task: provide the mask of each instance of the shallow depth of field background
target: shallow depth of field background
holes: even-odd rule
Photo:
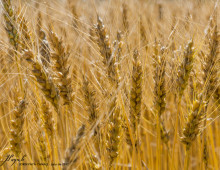
[[[195,170],[208,169],[216,170],[220,169],[220,99],[219,68],[220,64],[219,45],[219,2],[212,0],[119,0],[18,0],[1,0],[0,7],[0,123],[0,169],[7,169],[112,169],[121,170],[134,169],[167,170],[191,169]],[[9,154],[18,157],[26,156],[23,163],[48,163],[48,166],[40,165],[29,165],[19,166],[18,161],[11,167],[12,161],[3,162]],[[62,166],[51,166],[52,163],[68,163]]]

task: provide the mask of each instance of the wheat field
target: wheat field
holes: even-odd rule
[[[71,170],[75,169],[84,170],[96,169],[101,170],[192,170],[220,170],[220,59],[219,8],[220,4],[218,0],[69,0],[1,0],[0,31],[0,169],[5,170],[51,170]]]

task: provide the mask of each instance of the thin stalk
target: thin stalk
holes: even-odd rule
[[[185,155],[184,166],[184,170],[188,170],[189,169],[189,165],[190,153],[190,149],[187,145],[186,147]]]
[[[175,148],[178,141],[177,139],[178,135],[179,123],[179,115],[181,106],[180,102],[181,104],[181,100],[182,99],[178,98],[177,111],[175,126],[174,139],[173,146],[172,159],[173,165],[173,169],[179,168],[178,167],[178,161],[174,161],[177,160],[178,160],[178,154],[175,155],[175,152],[176,148]],[[177,146],[178,148],[178,145]]]
[[[156,157],[156,170],[160,170],[161,168],[161,141],[160,128],[160,124],[159,115],[157,115],[157,150],[156,154],[157,152]]]

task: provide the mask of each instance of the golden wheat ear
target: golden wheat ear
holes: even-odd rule
[[[50,28],[49,34],[48,38],[50,43],[51,49],[53,50],[51,56],[54,61],[54,63],[53,68],[56,73],[56,75],[59,91],[60,89],[60,94],[64,101],[64,104],[69,105],[70,105],[73,99],[72,94],[73,91],[72,86],[72,82],[69,71],[69,67],[70,67],[68,63],[69,56],[69,52],[67,48],[65,48],[65,47],[62,40],[58,38],[58,36],[54,33],[52,28]]]
[[[203,69],[204,75],[203,80],[205,84],[204,83],[206,94],[206,100],[208,101],[215,89],[218,82],[218,72],[217,67],[220,65],[218,64],[220,60],[218,59],[219,51],[218,52],[219,44],[219,37],[217,27],[217,25],[216,25],[211,35],[210,34],[211,39],[209,39],[209,53],[206,57],[205,59],[205,63],[203,65]]]
[[[184,57],[183,61],[180,66],[178,70],[178,76],[177,80],[178,88],[179,97],[181,98],[186,87],[188,83],[188,81],[193,65],[194,55],[195,51],[193,45],[193,40],[190,40],[185,48]]]
[[[18,19],[17,19],[18,21],[17,22],[19,23],[20,39],[21,51],[27,50],[32,48],[32,44],[33,42],[31,35],[32,36],[31,32],[29,30],[28,26],[28,22],[25,18],[23,13],[19,11],[20,14],[18,14]]]
[[[125,33],[128,34],[129,29],[128,14],[128,6],[125,2],[122,6],[123,10],[122,9],[122,14],[123,28]]]
[[[39,152],[39,154],[40,160],[46,163],[49,162],[49,158],[48,160],[49,157],[48,150],[46,142],[46,138],[44,132],[40,129],[39,129],[37,134],[38,138],[37,148]]]
[[[41,108],[42,110],[42,114],[43,126],[46,131],[48,136],[52,139],[54,137],[55,133],[55,129],[53,115],[51,111],[47,102],[43,99],[42,100]]]
[[[51,51],[46,35],[46,33],[43,28],[43,18],[41,12],[38,12],[37,19],[36,31],[38,44],[39,44],[39,52],[41,59],[42,63],[44,66],[44,67],[48,68],[50,66],[51,60]]]
[[[205,114],[204,123],[204,127],[206,127],[207,121],[206,123],[207,116],[208,106],[210,102],[210,98],[212,97],[212,94],[215,98],[216,90],[216,86],[218,83],[218,71],[217,67],[219,66],[219,62],[220,60],[218,58],[219,50],[218,52],[219,44],[219,36],[218,32],[217,25],[215,25],[214,24],[213,29],[210,29],[206,36],[210,39],[208,39],[209,47],[209,54],[207,55],[206,56],[204,64],[202,66],[204,74],[203,78],[204,84],[203,93],[204,99],[206,103],[205,108],[204,106],[203,113]],[[203,161],[205,165],[206,169],[208,166],[208,158],[207,135],[206,130],[205,128],[203,135]],[[211,27],[211,25],[208,26]]]
[[[26,104],[25,99],[21,99],[23,100],[18,101],[17,105],[13,112],[14,112],[14,119],[11,120],[11,124],[10,135],[11,135],[10,142],[10,147],[11,151],[15,154],[16,157],[19,157],[22,151],[22,145],[24,138],[24,133],[23,135],[24,129],[23,130],[24,120],[24,111],[26,107]]]
[[[26,51],[23,56],[30,64],[31,65],[33,69],[32,72],[36,79],[36,80],[41,87],[41,89],[44,95],[49,102],[54,106],[55,110],[59,113],[59,92],[56,86],[52,80],[52,78],[48,75],[46,71],[38,60],[34,61],[34,55],[32,51]]]
[[[191,110],[188,115],[185,125],[184,124],[183,134],[181,138],[181,142],[185,145],[186,149],[185,163],[184,164],[185,169],[188,169],[189,165],[190,154],[189,152],[193,142],[194,142],[200,132],[201,124],[202,126],[202,121],[204,114],[202,114],[202,110],[204,106],[204,104],[201,99],[196,99],[193,103],[192,109]]]
[[[70,166],[74,166],[79,158],[79,154],[78,156],[80,150],[79,146],[81,145],[85,132],[85,128],[86,126],[84,124],[78,129],[76,138],[73,140],[69,148],[68,147],[65,153],[64,162],[64,163],[68,163],[69,164],[68,167],[64,167],[61,169],[65,170]]]
[[[134,50],[133,59],[133,66],[132,77],[132,81],[131,86],[132,84],[130,95],[130,118],[133,128],[133,129],[135,133],[136,134],[138,126],[140,122],[141,112],[142,92],[142,78],[143,80],[142,73],[142,67],[139,57],[140,59],[140,55],[138,51],[136,50]]]
[[[166,82],[165,78],[166,70],[166,57],[165,59],[166,51],[165,53],[166,49],[163,47],[160,48],[162,49],[158,49],[158,45],[156,43],[155,48],[155,52],[153,57],[154,59],[154,83],[154,111],[158,120],[157,125],[158,126],[160,130],[160,134],[158,134],[163,142],[167,144],[167,143],[169,139],[169,134],[165,127],[162,117],[165,111],[166,105],[166,92],[167,94],[166,87]]]
[[[220,86],[219,84],[214,94],[214,98],[216,102],[218,107],[219,107],[220,103]]]
[[[121,139],[121,115],[119,106],[117,104],[116,98],[115,98],[112,106],[114,107],[111,111],[109,119],[108,127],[107,138],[107,148],[109,161],[109,165],[111,168],[113,163],[119,155],[119,150]]]
[[[83,86],[82,88],[84,95],[86,107],[86,109],[88,113],[88,117],[89,117],[88,121],[92,126],[97,120],[99,115],[98,110],[98,106],[96,101],[95,92],[92,88],[90,84],[88,78],[87,80],[87,76],[84,76],[83,79]]]
[[[20,42],[19,38],[18,29],[19,27],[17,21],[16,15],[13,6],[12,8],[11,0],[2,0],[3,8],[4,9],[3,13],[6,24],[5,28],[7,32],[10,44],[11,44],[16,51],[19,49],[19,42]]]

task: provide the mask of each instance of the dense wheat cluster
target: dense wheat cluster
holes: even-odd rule
[[[0,170],[29,170],[54,169],[71,170],[75,169],[86,170],[128,170],[132,169],[143,170],[193,170],[220,170],[220,46],[219,19],[220,3],[216,0],[97,0],[1,0],[0,7],[1,16],[0,37]]]

